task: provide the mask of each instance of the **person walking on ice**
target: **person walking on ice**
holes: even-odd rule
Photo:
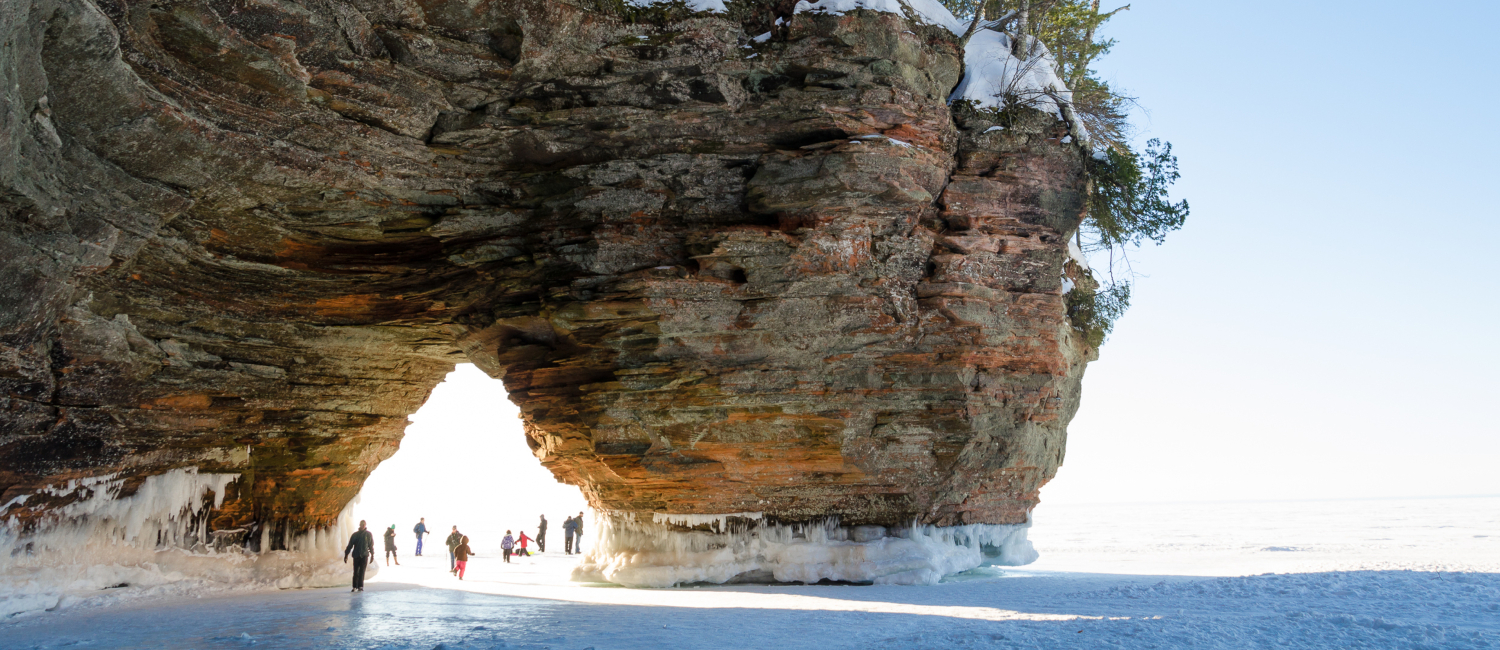
[[[414,552],[414,556],[422,557],[423,543],[423,536],[429,532],[425,525],[425,518],[420,518],[418,524],[414,527],[413,531],[416,537],[416,543]]]
[[[573,546],[575,531],[577,523],[575,519],[571,516],[566,518],[563,524],[563,529],[565,537],[565,555],[571,555],[573,551]]]
[[[395,526],[393,523],[383,535],[384,540],[385,560],[388,567],[394,558],[397,566],[400,565],[399,560],[396,556],[397,551],[396,542],[396,533]]]
[[[367,565],[373,561],[373,555],[374,539],[372,534],[366,527],[366,521],[361,520],[357,531],[352,534],[344,554],[344,561],[347,565],[352,554],[354,558],[353,577],[351,592],[362,592]]]
[[[541,515],[537,529],[538,533],[535,539],[538,545],[538,552],[545,552],[545,541],[548,522],[545,515]]]
[[[455,571],[459,579],[463,581],[468,558],[473,554],[468,543],[470,539],[466,536],[461,536],[459,543],[454,549],[456,560]]]
[[[450,573],[457,573],[455,548],[460,545],[464,536],[460,534],[456,525],[452,527],[452,531],[445,541],[450,555]]]
[[[527,536],[523,529],[516,540],[519,547],[515,554],[518,556],[528,557],[532,554],[527,549],[528,542],[533,540]]]
[[[514,539],[511,534],[511,530],[507,530],[506,534],[501,543],[504,563],[510,563],[510,560],[514,546]]]
[[[574,534],[576,538],[573,547],[574,553],[582,554],[583,525],[584,523],[584,513],[581,511],[575,519]]]

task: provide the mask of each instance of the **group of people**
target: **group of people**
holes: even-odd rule
[[[366,566],[374,560],[374,538],[365,521],[361,519],[358,530],[351,537],[344,554],[345,564],[353,556],[355,560],[352,592],[362,591]],[[531,555],[528,546],[530,542],[536,542],[538,552],[544,552],[548,525],[546,517],[541,515],[535,538],[530,537],[522,530],[517,537],[508,529],[501,543],[503,561],[510,564],[512,555],[527,557]],[[450,556],[450,573],[462,580],[470,557],[474,554],[469,545],[469,537],[460,533],[456,524],[445,540]],[[582,553],[583,511],[575,517],[569,516],[563,524],[565,547],[565,554]],[[396,528],[393,523],[383,534],[386,565],[390,566],[393,560],[398,567],[396,539]],[[425,524],[424,517],[412,529],[416,537],[415,556],[423,556],[423,537],[431,532]]]
[[[565,554],[570,555],[576,552],[581,553],[582,549],[583,511],[575,517],[571,516],[565,519],[563,526],[565,538]],[[545,516],[541,514],[537,529],[537,534],[534,539],[537,543],[539,552],[545,552],[545,545],[546,535],[549,523]],[[525,539],[524,530],[521,534],[521,538]],[[525,548],[524,542],[521,549]],[[508,536],[510,531],[506,531]]]

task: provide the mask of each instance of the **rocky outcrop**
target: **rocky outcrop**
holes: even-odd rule
[[[285,533],[330,525],[376,465],[396,451],[406,420],[454,362],[471,361],[505,382],[539,460],[599,509],[623,513],[758,513],[784,523],[836,516],[849,525],[1021,523],[1060,463],[1089,348],[1068,321],[1062,293],[1067,241],[1083,211],[1082,151],[1058,139],[1066,129],[1041,113],[1009,116],[1006,128],[945,101],[963,73],[961,46],[951,31],[892,13],[794,14],[787,2],[735,2],[727,15],[552,0],[318,0],[301,4],[220,0],[22,0],[0,16],[0,210],[0,502],[21,526],[36,524],[73,497],[39,489],[109,473],[131,486],[175,468],[240,475],[205,526],[249,530],[245,543],[279,548]]]

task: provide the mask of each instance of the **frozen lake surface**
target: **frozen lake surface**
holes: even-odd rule
[[[473,558],[467,580],[460,582],[446,573],[446,557],[410,558],[382,572],[362,595],[336,589],[247,592],[168,590],[112,599],[109,607],[81,604],[0,624],[0,648],[545,648],[560,649],[729,648],[1247,648],[1500,648],[1500,498],[1256,503],[1042,506],[1031,534],[1043,558],[1028,567],[974,570],[935,586],[744,586],[641,590],[566,582],[573,558],[554,553],[505,565],[491,555]]]

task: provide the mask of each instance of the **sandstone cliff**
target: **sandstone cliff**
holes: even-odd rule
[[[624,513],[758,513],[784,523],[836,516],[848,524],[1020,524],[1059,465],[1090,349],[1067,320],[1063,295],[1067,239],[1079,224],[1085,190],[1081,149],[1060,139],[1067,127],[1042,113],[1018,117],[1006,130],[946,102],[963,74],[963,53],[953,32],[908,16],[859,10],[843,15],[793,14],[789,1],[734,2],[725,14],[541,0],[17,0],[0,20],[0,503],[22,528],[78,497],[44,488],[110,473],[126,495],[148,477],[183,468],[239,475],[202,526],[246,531],[249,548],[280,547],[285,533],[329,526],[371,470],[396,450],[409,415],[454,363],[469,360],[505,382],[539,460],[601,510]]]

